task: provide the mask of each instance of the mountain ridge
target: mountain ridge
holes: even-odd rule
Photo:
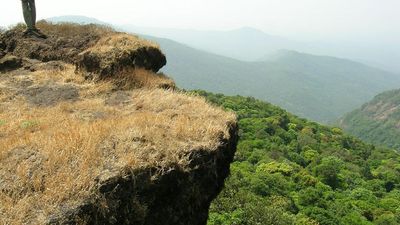
[[[224,31],[212,30],[208,31],[196,30],[176,29],[154,28],[144,28],[126,25],[121,27],[124,31],[137,33],[170,39],[208,52],[244,61],[256,61],[268,52],[272,52],[284,48],[294,48],[298,49],[300,45],[305,45],[285,38],[268,34],[258,29],[250,27],[243,27]]]
[[[251,96],[274,103],[300,116],[313,119],[322,122],[332,122],[344,114],[359,106],[379,92],[393,88],[400,84],[400,77],[390,73],[352,61],[330,57],[310,56],[306,54],[301,54],[298,60],[272,62],[268,61],[256,62],[245,62],[197,50],[170,40],[146,36],[147,38],[157,41],[169,57],[169,61],[163,71],[172,75],[180,86],[189,89],[200,89],[232,95],[237,94],[247,96]],[[305,99],[311,99],[308,103],[304,104]],[[304,64],[298,63],[307,59]],[[361,84],[355,84],[359,79]],[[329,65],[332,61],[337,64]],[[325,61],[328,58],[328,66]],[[315,62],[315,58],[320,59]]]
[[[400,150],[400,89],[392,90],[381,93],[368,102],[363,105],[359,108],[343,116],[339,121],[340,126],[349,133],[358,137],[365,141],[370,142],[376,145],[381,145]]]

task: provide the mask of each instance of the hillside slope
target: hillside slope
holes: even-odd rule
[[[400,89],[385,92],[378,95],[358,109],[346,115],[339,121],[340,125],[348,132],[366,141],[379,145],[383,145],[400,150]]]
[[[210,203],[221,190],[235,152],[238,135],[235,115],[206,103],[205,99],[175,91],[174,81],[162,74],[157,72],[167,61],[156,43],[127,34],[116,32],[108,28],[92,25],[81,26],[68,24],[58,25],[39,23],[39,28],[49,36],[47,40],[23,37],[23,27],[18,26],[0,35],[0,224],[103,224],[184,225],[189,224],[206,225]]]
[[[171,74],[180,87],[191,89],[200,89],[230,95],[236,95],[251,96],[274,103],[300,116],[321,122],[331,122],[336,120],[345,113],[349,112],[367,101],[380,92],[400,86],[400,76],[396,75],[358,63],[347,60],[330,57],[317,56],[288,51],[281,52],[273,60],[261,62],[245,62],[212,54],[194,49],[167,39],[145,37],[158,42],[168,58],[168,65],[163,69],[166,73]]]
[[[204,96],[211,102],[237,113],[241,135],[234,163],[231,167],[231,175],[225,185],[225,189],[213,203],[208,225],[244,224],[249,225],[257,224],[264,225],[400,225],[400,214],[398,208],[400,204],[400,154],[393,150],[376,147],[344,133],[341,129],[324,126],[298,117],[268,103],[249,97],[236,96],[232,97],[198,91],[200,95]]]

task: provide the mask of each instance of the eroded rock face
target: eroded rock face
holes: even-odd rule
[[[112,171],[104,172],[98,179],[98,197],[72,209],[65,209],[62,214],[50,216],[47,224],[125,224],[158,225],[206,225],[208,216],[208,212],[211,202],[222,190],[225,178],[229,175],[229,167],[233,159],[238,139],[238,130],[236,124],[232,124],[230,132],[230,139],[222,140],[221,145],[217,151],[199,150],[190,153],[191,164],[189,169],[183,170],[178,166],[171,165],[168,171],[160,173],[157,168],[148,168],[132,171],[127,171],[122,175]]]
[[[17,69],[21,67],[22,67],[22,59],[18,57],[12,56],[7,56],[0,58],[0,72],[5,72]]]
[[[1,40],[0,41],[0,60],[3,56],[4,58],[5,53],[5,49],[6,47],[5,43]],[[1,32],[0,34],[1,36]]]

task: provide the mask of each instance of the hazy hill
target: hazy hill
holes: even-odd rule
[[[233,30],[223,31],[204,31],[194,30],[174,29],[152,28],[147,28],[130,25],[120,26],[124,30],[137,33],[171,39],[178,42],[209,52],[245,61],[256,61],[268,53],[271,53],[281,49],[305,49],[307,44],[290,40],[280,37],[267,34],[262,31],[249,27],[245,27]]]
[[[354,135],[359,137],[364,140],[375,144],[388,146],[400,150],[400,89],[385,92],[378,95],[372,100],[364,105],[360,108],[346,115],[340,120],[340,124],[345,130]]]
[[[151,38],[158,42],[169,59],[164,71],[171,75],[180,86],[189,89],[201,89],[233,95],[237,94],[256,97],[276,104],[300,116],[323,122],[327,122],[335,120],[344,114],[359,106],[378,93],[382,91],[400,86],[400,77],[387,72],[347,60],[330,57],[317,56],[288,51],[282,51],[270,61],[256,62],[246,62],[212,54],[189,47],[167,39]]]
[[[101,21],[95,18],[83,16],[73,15],[64,15],[66,16],[61,16],[48,18],[45,20],[50,21],[55,23],[64,22],[68,22],[82,24],[96,24],[105,25],[109,25],[108,23]]]
[[[400,58],[400,49],[397,45],[377,40],[373,43],[364,43],[361,41],[344,41],[336,42],[332,40],[314,41],[316,40],[304,41],[298,41],[283,37],[271,35],[255,28],[245,27],[238,29],[223,31],[194,30],[186,29],[154,28],[141,27],[130,25],[119,26],[124,30],[131,32],[138,33],[170,39],[209,52],[241,60],[246,61],[258,61],[266,55],[274,53],[279,50],[286,49],[320,55],[326,55],[349,59],[386,70],[396,72],[400,72],[400,65],[397,59]]]

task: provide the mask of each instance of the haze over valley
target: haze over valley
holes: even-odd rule
[[[232,30],[224,31],[210,31],[182,29],[152,28],[139,27],[131,25],[121,25],[119,27],[126,31],[170,39],[209,52],[245,61],[260,61],[279,50],[293,50],[311,54],[335,56],[335,57],[344,58],[364,63],[385,70],[398,73],[400,74],[400,65],[397,60],[400,59],[400,48],[396,45],[379,42],[371,43],[344,41],[298,41],[283,37],[272,35],[251,27],[244,27]]]

